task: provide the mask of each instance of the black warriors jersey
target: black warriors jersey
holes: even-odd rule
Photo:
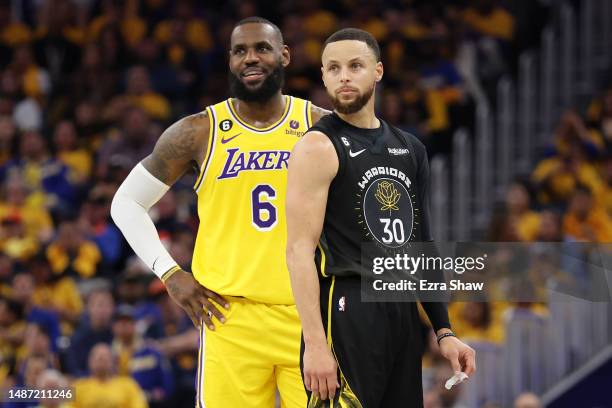
[[[372,243],[386,252],[399,251],[410,242],[432,241],[429,228],[428,197],[429,168],[425,148],[417,138],[382,121],[378,129],[365,129],[356,127],[344,121],[334,113],[324,117],[309,130],[323,132],[334,145],[339,161],[338,172],[330,186],[321,240],[315,258],[319,272],[324,276],[355,276],[361,274],[362,244]]]

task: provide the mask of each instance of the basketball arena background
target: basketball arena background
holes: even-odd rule
[[[0,386],[69,385],[92,374],[88,352],[100,341],[110,344],[115,356],[93,364],[112,364],[118,375],[132,376],[152,407],[193,407],[198,334],[180,308],[169,299],[163,286],[134,256],[109,217],[110,199],[131,168],[151,151],[162,130],[177,119],[227,97],[227,45],[234,22],[254,14],[268,18],[279,25],[293,56],[286,72],[285,93],[305,98],[320,106],[330,108],[320,77],[320,50],[325,37],[340,27],[355,26],[372,32],[381,44],[385,74],[378,92],[378,115],[419,137],[429,149],[432,179],[432,216],[436,241],[612,242],[612,2],[604,0],[557,1],[553,0],[421,0],[369,1],[350,0],[240,1],[98,0],[0,0]],[[452,303],[449,308],[455,332],[477,350],[478,372],[468,383],[447,391],[442,384],[452,374],[424,323],[429,346],[423,358],[425,407],[612,407],[612,303],[568,297],[537,302],[486,301]],[[151,211],[161,238],[180,265],[189,268],[197,223],[191,176],[186,176]],[[135,338],[135,348],[125,348],[123,340]],[[131,392],[127,386],[113,392]]]

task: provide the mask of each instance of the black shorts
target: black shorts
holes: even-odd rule
[[[422,361],[423,333],[416,303],[361,302],[360,278],[331,278],[320,280],[321,294],[320,298],[323,323],[339,367],[338,377],[341,388],[336,393],[332,407],[394,408],[398,407],[419,408],[423,406],[422,376]],[[322,401],[308,393],[308,408],[329,407],[329,401]],[[305,345],[302,340],[302,358]]]

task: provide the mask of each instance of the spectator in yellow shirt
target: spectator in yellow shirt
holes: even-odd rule
[[[54,275],[45,254],[41,253],[30,262],[30,268],[36,281],[36,288],[33,295],[34,304],[42,308],[53,311],[57,314],[61,321],[63,334],[71,334],[74,326],[78,321],[83,310],[83,303],[79,292],[74,280],[70,277],[63,275]]]
[[[461,302],[453,304],[459,308],[457,319],[453,321],[454,330],[464,339],[469,342],[472,341],[485,341],[500,344],[504,342],[504,331],[501,322],[496,319],[491,306],[490,302]]]
[[[560,155],[545,159],[540,162],[532,174],[531,179],[536,186],[538,191],[538,200],[543,204],[557,204],[566,202],[572,195],[578,184],[586,185],[594,194],[598,195],[603,187],[603,181],[594,166],[587,160],[587,156],[582,140],[576,135],[565,139],[567,147],[560,151]]]
[[[508,211],[509,222],[512,223],[520,241],[531,241],[535,240],[539,229],[540,221],[540,217],[538,213],[529,208],[530,200],[529,193],[523,184],[516,182],[509,187],[506,196],[506,204]]]
[[[174,18],[162,21],[155,27],[154,34],[155,40],[160,44],[166,46],[177,40],[175,37],[178,33],[180,37],[179,42],[184,43],[193,50],[199,53],[210,51],[214,46],[214,41],[208,25],[206,21],[200,18],[194,16],[193,4],[188,1],[181,1],[176,4],[175,14]]]
[[[137,383],[130,377],[116,375],[116,366],[115,359],[109,346],[103,343],[98,343],[91,351],[89,357],[89,368],[91,376],[75,381],[74,385],[75,391],[75,397],[74,406],[77,408],[98,408],[103,400],[105,408],[146,408],[148,405],[144,395]]]
[[[41,197],[36,194],[30,194],[25,184],[23,177],[17,173],[9,175],[5,183],[4,188],[0,187],[0,220],[12,217],[18,217],[23,223],[26,235],[35,241],[45,244],[51,240],[53,233],[53,223],[49,212],[36,200]]]
[[[63,120],[56,125],[53,137],[54,145],[56,152],[57,159],[65,164],[71,171],[70,175],[72,180],[78,184],[83,184],[88,180],[91,174],[93,163],[91,152],[79,146],[78,143],[76,130],[73,122],[67,120]]]
[[[14,21],[12,17],[11,2],[3,2],[0,6],[0,44],[12,47],[30,42],[32,38],[32,32],[26,24],[18,21]]]
[[[471,29],[480,34],[508,41],[512,40],[514,32],[514,17],[494,0],[476,0],[473,6],[469,7],[464,11],[463,18],[465,22]]]
[[[170,105],[167,99],[160,94],[154,91],[151,85],[148,71],[145,66],[134,66],[128,70],[126,78],[126,90],[125,94],[115,97],[110,103],[106,110],[105,115],[108,119],[117,119],[131,106],[136,106],[141,108],[150,116],[156,119],[164,121],[168,119],[171,113]]]
[[[563,234],[560,214],[554,211],[550,210],[545,210],[540,213],[540,220],[539,224],[538,233],[536,240],[540,242],[559,242],[563,241]]]
[[[564,218],[563,225],[565,234],[570,236],[579,241],[607,243],[612,242],[612,221],[607,212],[600,208],[596,207],[594,200],[593,195],[589,189],[583,186],[578,186],[569,204],[569,209]]]
[[[46,255],[54,274],[72,276],[82,278],[91,278],[96,274],[98,265],[101,261],[101,255],[99,250],[93,242],[85,239],[75,220],[64,220],[60,225],[58,229],[58,236],[49,246],[46,251]]]
[[[88,28],[89,39],[94,41],[100,38],[104,30],[110,26],[119,26],[123,40],[131,47],[135,46],[146,35],[147,29],[146,21],[139,17],[136,12],[137,4],[134,0],[125,1],[111,0],[106,0],[102,2],[102,14],[93,19]]]

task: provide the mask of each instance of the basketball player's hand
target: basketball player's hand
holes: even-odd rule
[[[310,345],[306,345],[303,358],[304,370],[304,382],[307,389],[312,392],[314,396],[324,400],[328,399],[333,400],[336,391],[339,387],[337,376],[337,363],[329,347],[325,341],[320,344]]]
[[[214,330],[215,328],[212,318],[213,314],[221,323],[225,323],[225,316],[216,308],[215,303],[229,309],[229,302],[216,293],[204,287],[196,281],[192,274],[185,271],[180,270],[170,276],[165,283],[168,293],[173,300],[184,309],[196,327],[200,327],[200,322],[204,322],[209,329]]]
[[[472,348],[455,337],[446,337],[440,340],[440,352],[451,364],[454,373],[463,372],[469,376],[476,372],[475,352]]]

